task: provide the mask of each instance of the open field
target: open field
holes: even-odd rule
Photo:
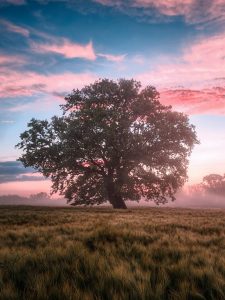
[[[28,207],[2,207],[0,209],[0,299],[5,300],[10,299],[80,299],[84,300],[95,299],[175,299],[179,300],[186,299],[225,299],[225,210],[199,210],[156,208],[145,208],[122,211],[114,211],[106,208],[92,209]]]

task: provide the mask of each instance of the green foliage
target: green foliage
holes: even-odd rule
[[[145,208],[121,211],[104,208],[96,209],[55,208],[33,207],[0,207],[0,300],[32,299],[37,300],[54,299],[95,300],[146,300],[190,300],[194,299],[217,300],[225,300],[225,212],[220,210],[202,210]]]
[[[174,194],[184,183],[187,178],[187,172],[188,158],[195,143],[198,143],[194,126],[189,124],[189,118],[184,114],[172,111],[171,107],[162,105],[159,101],[159,94],[154,87],[149,86],[141,90],[141,84],[134,80],[126,80],[122,79],[117,82],[103,79],[80,90],[75,90],[65,98],[66,104],[61,106],[63,111],[63,117],[52,117],[51,122],[32,119],[28,125],[28,130],[21,134],[21,142],[16,146],[25,151],[19,160],[26,166],[32,166],[45,176],[51,178],[53,191],[63,193],[73,205],[83,204],[87,205],[100,204],[108,201],[116,208],[125,208],[125,199],[139,201],[142,197],[147,200],[153,200],[157,204],[166,202],[170,199],[174,200]]]

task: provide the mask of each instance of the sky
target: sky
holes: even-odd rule
[[[0,194],[17,194],[26,195],[40,191],[49,192],[50,182],[29,168],[24,168],[17,160],[21,152],[13,146],[19,142],[19,136],[26,128],[27,124],[31,118],[48,119],[60,113],[59,105],[63,103],[65,95],[69,93],[75,88],[80,88],[100,78],[133,78],[140,81],[144,85],[154,85],[160,93],[160,102],[172,105],[173,109],[187,113],[190,117],[190,122],[195,125],[200,144],[195,147],[190,158],[188,185],[201,182],[203,176],[213,173],[225,174],[225,4],[225,0],[90,0],[0,0],[0,146]]]

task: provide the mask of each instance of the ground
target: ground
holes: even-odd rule
[[[15,299],[61,299],[74,299],[78,300],[103,299],[115,300],[126,299],[166,299],[216,299],[225,299],[225,210],[201,210],[158,208],[134,208],[124,211],[118,211],[107,208],[92,209],[28,207],[11,207],[1,206],[0,213],[0,300]]]

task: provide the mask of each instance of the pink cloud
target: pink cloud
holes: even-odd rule
[[[108,60],[109,61],[116,62],[116,63],[124,61],[126,55],[125,54],[123,55],[116,55],[106,54],[98,53],[98,56],[101,57],[102,57]]]
[[[195,88],[203,85],[210,86],[215,84],[215,80],[219,78],[225,78],[225,59],[224,55],[225,33],[218,34],[219,35],[202,39],[195,41],[192,45],[186,46],[181,57],[176,57],[175,59],[172,57],[167,59],[173,61],[172,63],[164,63],[154,69],[153,71],[140,74],[138,78],[143,81],[164,87],[173,86],[194,86]]]
[[[171,105],[175,108],[179,110],[183,111],[189,114],[201,114],[205,113],[216,114],[221,114],[225,115],[225,88],[217,87],[213,87],[215,88],[211,88],[199,90],[178,89],[174,90],[167,90],[161,91],[161,97],[160,101],[167,105]]]
[[[49,52],[56,53],[62,55],[67,58],[81,58],[89,60],[95,60],[96,56],[95,52],[93,48],[92,42],[90,42],[86,45],[82,45],[75,43],[72,42],[65,38],[59,38],[57,43],[55,39],[54,43],[48,44],[41,44],[34,42],[31,43],[31,47],[35,52],[44,53]]]
[[[29,30],[25,28],[14,24],[8,21],[4,20],[0,20],[0,24],[2,24],[8,31],[16,33],[22,35],[26,37],[29,37]]]
[[[164,103],[171,104],[180,109],[189,113],[216,113],[225,114],[225,55],[224,51],[225,39],[225,32],[218,35],[202,39],[195,41],[192,45],[186,46],[181,57],[172,58],[168,58],[169,63],[163,63],[152,70],[144,73],[138,74],[136,77],[145,84],[151,84],[156,86],[161,92],[161,98]]]
[[[93,46],[92,42],[87,43],[89,44],[83,45],[72,42],[65,38],[58,38],[50,36],[46,36],[47,40],[51,42],[47,43],[42,43],[42,44],[34,42],[30,42],[30,45],[33,51],[40,53],[46,53],[50,52],[59,54],[69,59],[76,58],[81,58],[89,60],[96,60],[97,56],[105,58],[106,60],[118,63],[123,61],[126,55],[116,55],[100,53],[96,54]]]
[[[20,72],[10,70],[7,68],[1,70],[0,79],[0,97],[10,97],[27,96],[31,96],[38,93],[44,93],[48,94],[69,92],[75,88],[80,88],[86,84],[93,82],[96,78],[96,76],[92,74],[88,73],[80,73],[82,74],[71,73],[51,74],[45,75],[33,72],[24,72],[22,77]]]
[[[199,24],[218,23],[225,22],[225,1],[223,0],[200,1],[196,0],[182,0],[184,1],[176,0],[135,0],[130,2],[121,0],[93,0],[96,2],[103,5],[117,7],[115,8],[120,9],[124,12],[129,14],[130,11],[133,15],[135,13],[134,8],[142,9],[142,14],[147,16],[149,13],[148,9],[153,8],[162,15],[170,17],[173,16],[183,16],[186,22],[192,24]],[[140,15],[140,10],[138,10],[138,15]]]

